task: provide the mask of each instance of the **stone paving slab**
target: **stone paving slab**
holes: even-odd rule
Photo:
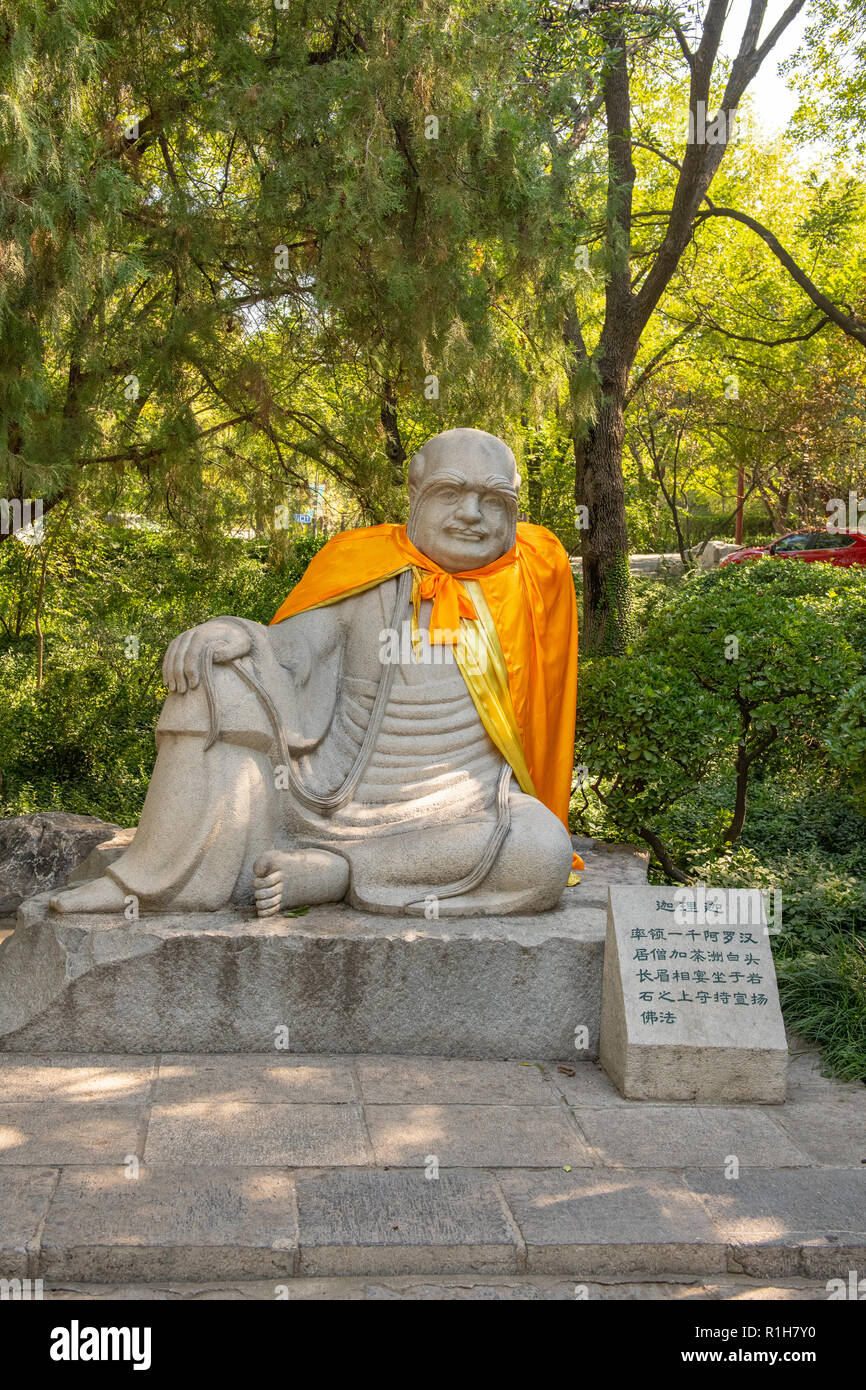
[[[184,1102],[343,1103],[355,1101],[356,1096],[351,1059],[290,1055],[276,1053],[273,1057],[243,1054],[220,1055],[168,1054],[161,1057],[153,1098],[160,1104]]]
[[[139,1110],[131,1104],[106,1105],[81,1101],[73,1103],[37,1102],[0,1105],[0,1165],[15,1164],[57,1165],[62,1164],[122,1164],[129,1153],[136,1153],[139,1140]]]
[[[498,1174],[502,1189],[526,1244],[527,1269],[536,1274],[573,1274],[703,1270],[710,1274],[726,1272],[726,1246],[699,1200],[685,1186],[681,1178],[665,1172],[645,1171],[638,1175],[607,1171],[536,1172],[521,1171]]]
[[[545,1080],[545,1071],[538,1066],[517,1061],[468,1061],[459,1059],[386,1057],[382,1058],[358,1058],[357,1069],[363,1100],[370,1104],[400,1104],[549,1105],[554,1098]]]
[[[400,1106],[366,1105],[366,1117],[377,1163],[406,1167],[424,1167],[427,1155],[436,1155],[441,1167],[507,1166],[547,1167],[567,1164],[588,1166],[593,1160],[586,1144],[570,1123],[563,1106],[415,1105]]]
[[[564,1101],[577,1108],[631,1108],[635,1103],[622,1097],[599,1063],[576,1055],[574,1059],[558,1064],[544,1063],[544,1079]],[[693,1102],[677,1102],[676,1104],[693,1104]]]
[[[686,1184],[700,1201],[728,1247],[729,1270],[765,1278],[790,1275],[839,1276],[849,1269],[866,1270],[866,1169],[824,1168],[820,1169],[742,1172],[738,1180],[726,1180],[721,1173],[691,1172],[685,1175]]]
[[[98,1058],[57,1055],[35,1057],[7,1054],[0,1063],[0,1105],[11,1103],[29,1103],[36,1100],[72,1102],[86,1101],[98,1103],[139,1103],[146,1098],[156,1071],[156,1057],[102,1056]]]
[[[798,1049],[796,1043],[789,1037],[788,1081],[790,1090],[799,1091],[807,1087],[816,1087],[821,1091],[831,1084],[838,1090],[845,1089],[851,1091],[863,1089],[860,1083],[831,1082],[823,1073],[821,1055],[806,1047]]]
[[[597,1108],[614,1107],[626,1109],[640,1103],[623,1098],[597,1061],[577,1054],[559,1064],[547,1061],[538,1065],[544,1077],[569,1104],[579,1108]],[[795,1044],[791,1042],[788,1069],[787,1100],[797,1102],[824,1099],[835,1103],[848,1099],[857,1104],[866,1105],[866,1086],[861,1082],[841,1082],[823,1075],[820,1055],[811,1050],[793,1051]],[[781,1107],[774,1104],[767,1111],[781,1123],[791,1112],[791,1107]],[[667,1107],[697,1107],[703,1103],[693,1100],[665,1101]]]
[[[36,1243],[58,1180],[57,1169],[37,1167],[21,1168],[0,1167],[0,1277],[13,1278],[27,1277],[29,1273],[28,1252]]]
[[[685,1280],[695,1297],[752,1297],[758,1287],[781,1288],[778,1298],[806,1296],[781,1285],[803,1277],[816,1298],[826,1298],[826,1280],[866,1271],[866,1164],[862,1164],[866,1088],[825,1079],[811,1056],[796,1057],[786,1106],[652,1105],[621,1100],[597,1066],[583,1057],[556,1062],[319,1055],[16,1056],[0,1058],[0,1278],[36,1277],[123,1289],[160,1283],[164,1297],[308,1297],[295,1282],[358,1278],[352,1298],[574,1298],[574,1283],[626,1281],[636,1292],[592,1293],[592,1297],[686,1297],[664,1291]],[[392,1281],[411,1276],[427,1281],[415,1292]],[[739,1178],[724,1177],[730,1155],[740,1159]],[[740,1292],[711,1292],[732,1279],[744,1281]],[[247,1286],[257,1278],[272,1290],[253,1296]]]
[[[297,1256],[297,1226],[293,1177],[284,1171],[230,1168],[139,1170],[137,1178],[117,1169],[69,1169],[63,1171],[42,1235],[39,1274],[49,1279],[148,1281],[167,1279],[261,1278],[265,1274],[284,1279],[294,1273]]]
[[[515,1272],[520,1240],[494,1179],[488,1174],[470,1171],[440,1173],[439,1179],[427,1179],[423,1170],[415,1171],[302,1173],[296,1178],[300,1235],[299,1275],[319,1275],[357,1273],[404,1274],[428,1272]]]
[[[820,1163],[856,1166],[866,1163],[866,1087],[861,1086],[856,1090],[843,1092],[830,1099],[819,1098],[811,1088],[805,1091],[805,1098],[797,1105],[788,1107],[778,1115],[778,1122],[798,1147]]]
[[[632,1168],[665,1167],[681,1169],[691,1167],[724,1168],[729,1156],[736,1156],[741,1166],[779,1168],[811,1164],[811,1160],[776,1123],[768,1108],[687,1106],[681,1107],[634,1102],[628,1109],[574,1109],[576,1121],[604,1165]]]
[[[334,1105],[197,1101],[152,1107],[144,1157],[149,1164],[218,1164],[223,1165],[314,1166],[369,1163],[373,1159],[359,1107],[340,1103]]]

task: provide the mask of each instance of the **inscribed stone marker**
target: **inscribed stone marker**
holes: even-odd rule
[[[601,1064],[624,1096],[631,1099],[780,1102],[785,1100],[787,1046],[763,900],[758,890],[655,887],[649,885],[610,888],[604,965],[600,1051]]]

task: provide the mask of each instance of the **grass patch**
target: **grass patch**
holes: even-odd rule
[[[823,953],[804,953],[794,958],[777,962],[780,997],[787,1025],[803,1037],[819,1046],[828,1069],[838,1079],[866,1081],[866,942],[853,935],[849,940],[839,941]]]

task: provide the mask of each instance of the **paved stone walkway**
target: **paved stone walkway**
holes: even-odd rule
[[[44,1299],[71,1301],[152,1301],[388,1301],[560,1301],[595,1300],[618,1301],[767,1301],[812,1301],[827,1294],[823,1284],[803,1278],[771,1282],[741,1277],[719,1277],[703,1281],[687,1276],[639,1282],[622,1278],[578,1283],[574,1278],[551,1276],[454,1275],[433,1277],[429,1276],[296,1278],[284,1284],[276,1281],[164,1282],[144,1285],[45,1284]]]
[[[550,1062],[265,1055],[126,1057],[0,1056],[0,1277],[37,1277],[58,1297],[128,1297],[187,1298],[375,1298],[571,1299],[584,1296],[610,1298],[827,1298],[826,1280],[866,1270],[866,1086],[823,1079],[815,1053],[793,1054],[785,1107],[642,1104],[622,1100],[597,1066],[583,1059]]]

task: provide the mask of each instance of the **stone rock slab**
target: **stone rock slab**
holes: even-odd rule
[[[87,881],[102,876],[110,865],[121,856],[131,844],[136,832],[136,827],[129,828],[114,828],[110,836],[100,841],[92,848],[87,857],[68,875],[67,884],[72,885]]]
[[[641,1100],[689,1100],[714,1103],[735,1102],[783,1103],[786,1096],[787,1045],[770,942],[759,894],[741,889],[678,890],[647,885],[610,887],[604,963],[600,1061],[625,1098]]]
[[[499,1172],[502,1190],[525,1241],[527,1266],[532,1273],[607,1274],[695,1271],[718,1273],[726,1270],[726,1246],[698,1199],[687,1189],[680,1176],[649,1170],[637,1175],[585,1169],[578,1172]]]
[[[573,846],[584,861],[585,869],[580,871],[579,904],[584,907],[596,907],[607,910],[608,900],[608,888],[612,886],[646,885],[650,851],[635,844],[625,844],[609,843],[586,837],[572,836]]]
[[[58,887],[66,882],[70,873],[89,856],[94,847],[111,839],[120,827],[93,817],[59,812],[41,812],[0,820],[0,916],[14,913],[22,901],[34,894]]]
[[[241,912],[147,916],[131,923],[122,916],[58,916],[49,912],[47,895],[37,896],[21,907],[15,932],[0,948],[0,1050],[22,1052],[269,1052],[279,1043],[293,1053],[428,1055],[480,1058],[574,1056],[575,1028],[586,1027],[589,1057],[598,1053],[605,910],[585,904],[581,884],[567,891],[557,909],[531,917],[511,916],[430,921],[361,913],[343,904],[314,908],[302,916],[259,920]]]
[[[702,1204],[728,1246],[728,1270],[762,1278],[798,1275],[820,1278],[847,1278],[849,1270],[866,1271],[866,1169],[823,1168],[804,1170],[742,1172],[737,1181],[726,1180],[722,1173],[686,1172],[686,1184]],[[816,1296],[827,1298],[823,1288]]]
[[[141,1166],[137,1177],[127,1177],[123,1169],[95,1170],[64,1169],[42,1236],[38,1271],[47,1279],[152,1281],[157,1279],[284,1278],[293,1276],[297,1257],[297,1230],[293,1177],[284,1172],[256,1168],[223,1170],[217,1164],[206,1169],[176,1168],[155,1171]]]
[[[438,1179],[426,1179],[423,1168],[411,1173],[390,1171],[338,1171],[297,1174],[297,1192],[300,1241],[299,1275],[322,1276],[334,1273],[402,1274],[474,1272],[507,1273],[516,1271],[519,1238],[492,1176],[475,1171],[442,1172]]]
[[[0,1278],[25,1278],[32,1274],[29,1253],[34,1245],[48,1209],[58,1178],[57,1169],[36,1167],[0,1167]]]

